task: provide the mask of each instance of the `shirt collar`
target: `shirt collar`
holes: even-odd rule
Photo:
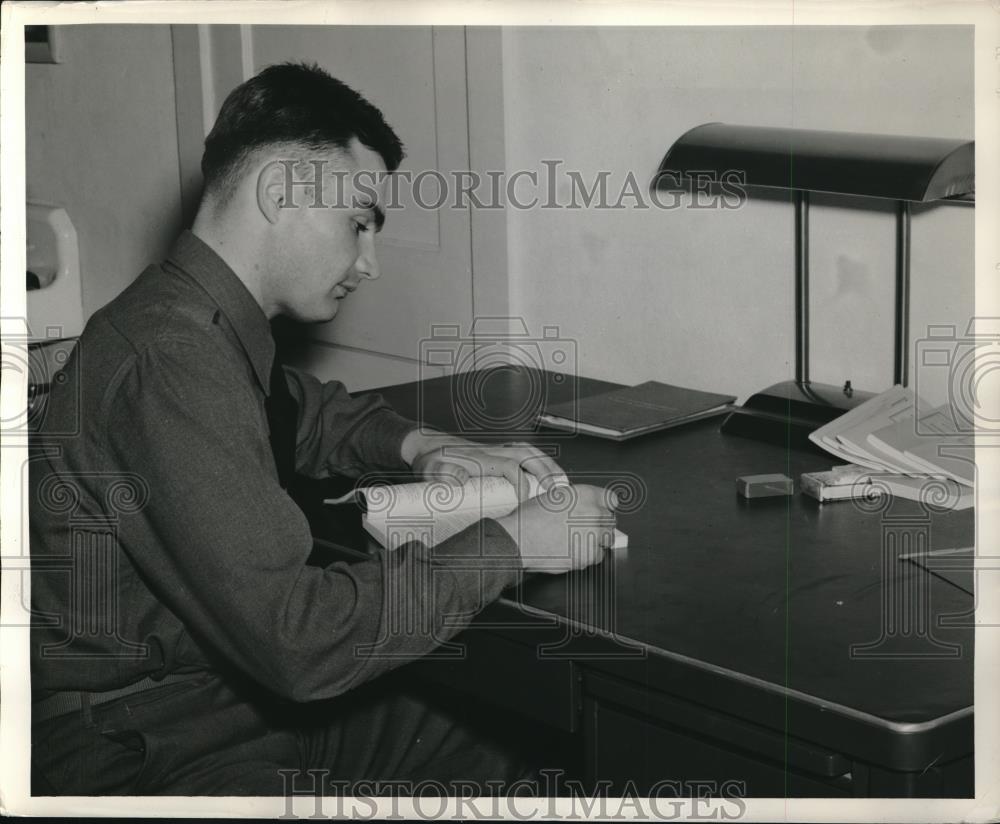
[[[231,324],[244,349],[265,392],[269,392],[270,373],[275,355],[275,345],[268,319],[257,302],[243,283],[226,262],[202,240],[189,230],[185,230],[176,241],[168,257],[169,262],[187,274],[209,295]]]

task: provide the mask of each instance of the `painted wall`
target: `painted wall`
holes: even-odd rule
[[[749,29],[736,28],[504,29],[503,68],[507,175],[521,169],[545,171],[541,159],[559,160],[590,182],[607,170],[612,201],[630,172],[646,187],[668,147],[687,129],[709,121],[964,138],[973,137],[971,28],[947,27]],[[652,378],[745,396],[760,388],[793,376],[793,212],[789,203],[752,201],[739,209],[508,210],[507,233],[511,306],[534,330],[551,323],[578,342],[581,373],[630,383]],[[812,379],[878,391],[891,385],[894,254],[894,220],[890,209],[853,211],[817,197],[812,212]],[[950,206],[914,212],[911,335],[917,338],[929,324],[954,323],[962,334],[973,310],[973,209]],[[561,175],[557,199],[569,203],[569,181]]]
[[[544,169],[541,160],[558,160],[588,180],[607,170],[612,192],[631,173],[645,185],[670,144],[689,127],[712,120],[966,138],[973,134],[971,31],[969,28],[824,29],[503,29],[501,55],[479,73],[503,78],[503,90],[484,93],[480,77],[468,92],[479,108],[473,113],[471,153],[482,143],[482,111],[503,110],[503,134],[506,172]],[[495,232],[473,236],[473,257],[495,239],[506,243],[508,279],[474,266],[474,294],[487,294],[496,281],[507,290],[511,314],[522,315],[531,334],[553,325],[577,341],[581,373],[628,382],[652,378],[745,395],[792,375],[793,215],[786,203],[753,201],[738,210],[508,210]],[[162,257],[181,225],[172,35],[167,26],[63,27],[62,64],[31,64],[27,70],[28,198],[65,205],[79,234],[85,315],[112,299],[151,260]],[[812,214],[813,379],[877,390],[889,385],[892,367],[893,220],[889,210],[852,211],[818,198]],[[961,335],[972,312],[972,208],[917,209],[913,223],[912,337],[931,324],[954,324]],[[309,363],[324,375],[344,374],[353,389],[401,379],[398,364],[374,374],[369,364],[324,352]],[[558,197],[569,196],[564,178]]]
[[[60,64],[29,64],[26,69],[27,199],[63,206],[75,226],[79,239],[84,316],[88,317],[127,286],[149,262],[162,258],[180,229],[180,199],[170,26],[60,26]]]

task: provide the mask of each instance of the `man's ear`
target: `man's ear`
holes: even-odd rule
[[[291,175],[291,169],[285,164],[277,160],[271,160],[260,171],[257,177],[256,198],[258,208],[269,223],[274,224],[278,222],[283,208],[287,208],[285,202],[286,188],[286,175]]]

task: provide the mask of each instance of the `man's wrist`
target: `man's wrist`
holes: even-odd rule
[[[354,441],[362,463],[362,468],[375,470],[380,469],[400,470],[407,466],[401,459],[402,443],[406,437],[417,425],[414,421],[404,418],[390,408],[386,407],[375,411],[351,436]]]

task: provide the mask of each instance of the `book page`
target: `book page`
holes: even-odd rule
[[[467,513],[472,516],[472,520],[487,516],[485,512],[499,512],[504,515],[518,505],[518,499],[516,489],[506,478],[500,477],[474,478],[461,486],[441,481],[419,482],[396,485],[380,485],[361,488],[358,492],[365,502],[369,517],[384,518],[396,517],[405,518],[449,518],[459,513]],[[537,482],[529,475],[531,497],[537,494],[539,488]]]
[[[432,547],[482,519],[502,517],[518,507],[519,501],[515,487],[504,477],[473,478],[461,486],[440,481],[420,482],[398,485],[378,485],[358,490],[368,507],[362,524],[384,545],[397,546],[409,540],[420,540]],[[541,486],[534,477],[529,475],[529,497],[537,496]]]
[[[420,541],[429,547],[435,546],[484,518],[496,518],[507,514],[512,510],[505,507],[487,506],[480,509],[466,509],[433,515],[413,516],[399,514],[369,513],[364,516],[362,523],[365,529],[385,547],[394,548],[413,540]]]

